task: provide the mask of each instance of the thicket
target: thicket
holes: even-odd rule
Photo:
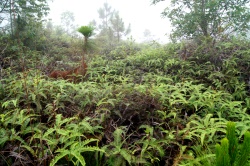
[[[86,38],[82,39],[75,33],[69,31],[73,23],[73,13],[65,11],[62,16],[65,27],[55,26],[50,22],[45,23],[43,19],[49,11],[47,0],[34,1],[30,0],[24,1],[20,0],[12,1],[5,0],[0,2],[0,23],[1,27],[0,38],[0,165],[92,165],[100,166],[107,165],[171,165],[175,166],[202,165],[226,165],[237,166],[250,165],[249,159],[250,101],[250,40],[238,37],[247,33],[249,29],[249,10],[247,5],[250,0],[225,3],[221,1],[171,1],[172,6],[164,11],[163,15],[168,17],[175,28],[172,35],[172,40],[179,42],[162,45],[155,42],[140,44],[136,43],[132,37],[125,41],[121,38],[130,33],[130,24],[126,29],[118,11],[113,10],[106,2],[98,11],[101,23],[94,25],[82,26],[77,30]],[[87,75],[76,84],[66,80],[48,78],[48,74],[53,70],[69,70],[76,67],[83,56],[88,65]],[[161,0],[153,0],[154,4]],[[89,37],[95,34],[94,39]],[[96,35],[94,30],[99,31]]]
[[[38,42],[35,49],[27,45],[20,45],[10,38],[3,35],[0,42],[2,62],[0,90],[0,165],[205,165],[214,165],[218,164],[217,153],[218,145],[227,134],[227,125],[229,121],[235,122],[235,136],[239,147],[247,145],[242,140],[249,139],[246,133],[250,128],[250,98],[249,93],[250,43],[247,39],[235,38],[215,42],[208,38],[198,44],[192,41],[162,45],[139,45],[131,41],[122,43],[114,49],[104,54],[90,54],[87,58],[89,68],[87,75],[82,82],[74,84],[65,80],[56,80],[48,78],[47,74],[54,68],[70,68],[81,58],[82,45],[81,40],[65,40],[51,36],[42,38],[43,42]],[[12,45],[6,45],[5,39],[11,41]],[[238,153],[243,153],[249,149],[245,148]],[[245,159],[246,165],[250,164]]]

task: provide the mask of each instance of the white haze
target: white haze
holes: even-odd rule
[[[61,14],[65,11],[70,11],[74,13],[75,19],[75,24],[80,26],[84,25],[88,25],[90,21],[94,20],[99,21],[99,16],[97,10],[103,7],[103,4],[106,2],[114,9],[118,11],[126,26],[130,23],[131,25],[131,32],[129,36],[131,36],[139,42],[145,40],[144,36],[144,32],[146,29],[150,30],[151,34],[150,40],[155,40],[162,43],[166,43],[169,39],[168,37],[171,30],[170,24],[167,18],[162,18],[161,13],[168,5],[170,3],[164,1],[159,3],[156,5],[151,5],[151,0],[54,0],[50,5],[50,9],[51,9],[50,13],[49,18],[51,18],[53,23],[60,26],[60,22]]]

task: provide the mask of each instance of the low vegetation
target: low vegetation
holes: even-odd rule
[[[249,32],[249,0],[233,2],[196,0],[184,1],[171,1],[171,6],[165,9],[162,14],[170,19],[173,27],[173,32],[170,37],[172,42],[164,45],[147,39],[142,43],[136,43],[132,36],[124,40],[131,30],[130,24],[125,29],[125,24],[118,11],[113,9],[106,3],[98,10],[99,16],[99,23],[94,20],[87,26],[75,27],[73,12],[67,11],[62,14],[62,22],[65,27],[56,26],[43,20],[50,10],[47,0],[19,0],[11,1],[5,0],[0,2],[0,137],[0,165],[47,166],[61,165],[94,166],[149,166],[153,165],[178,166],[250,166],[250,40],[246,37]],[[163,0],[151,0],[153,4],[159,3]],[[145,37],[150,37],[150,32],[146,29]]]
[[[187,165],[223,165],[218,162],[220,155],[220,147],[227,146],[227,142],[224,138],[227,134],[227,124],[231,121],[235,123],[235,139],[240,146],[243,139],[249,139],[250,120],[249,71],[250,64],[249,57],[250,42],[245,39],[232,38],[225,41],[219,41],[214,44],[205,39],[199,46],[192,42],[152,46],[136,46],[141,49],[134,50],[125,43],[118,47],[107,55],[91,55],[87,56],[88,69],[87,74],[80,82],[76,83],[61,79],[54,79],[47,76],[47,68],[32,65],[37,62],[32,58],[26,65],[35,66],[22,71],[14,66],[6,67],[1,70],[0,99],[0,142],[1,150],[0,165],[69,165]],[[67,52],[71,51],[72,47],[67,47],[63,59],[68,59]],[[49,67],[49,58],[39,64]],[[249,148],[238,152],[249,154]],[[12,63],[17,64],[23,59],[19,58]],[[247,157],[243,159],[247,166]],[[243,146],[248,146],[244,140]],[[76,55],[75,59],[82,59]],[[36,56],[41,60],[42,56]]]

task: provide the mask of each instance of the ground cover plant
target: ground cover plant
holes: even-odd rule
[[[106,3],[98,11],[100,22],[94,21],[87,25],[76,28],[72,31],[74,16],[70,11],[64,12],[62,16],[64,27],[56,26],[50,21],[43,20],[50,9],[47,0],[31,1],[16,0],[12,1],[5,0],[0,2],[0,23],[1,27],[0,36],[0,165],[47,166],[61,165],[114,166],[123,166],[127,165],[140,166],[162,165],[169,166],[197,166],[201,165],[232,166],[243,166],[250,165],[250,133],[250,40],[246,37],[249,32],[249,0],[229,2],[196,0],[184,1],[171,1],[171,7],[165,9],[162,14],[169,18],[174,28],[170,38],[172,42],[164,44],[148,40],[142,43],[136,43],[132,36],[125,40],[125,36],[129,34],[131,30],[130,24],[127,29],[119,13]],[[153,4],[160,3],[160,0],[152,0]]]
[[[88,71],[86,76],[76,83],[65,80],[49,78],[41,68],[32,68],[18,73],[13,67],[3,69],[1,73],[0,96],[0,116],[0,148],[0,165],[205,165],[212,165],[218,162],[216,149],[220,148],[216,144],[224,145],[224,138],[227,132],[227,125],[229,121],[235,122],[235,136],[240,140],[238,145],[249,136],[244,134],[250,129],[250,119],[249,110],[250,106],[249,85],[249,62],[248,58],[250,41],[239,39],[231,39],[223,42],[219,42],[212,48],[206,43],[198,47],[194,44],[193,49],[188,50],[180,44],[172,44],[144,49],[117,59],[114,53],[107,57],[98,55],[93,56],[88,60]],[[186,58],[181,57],[184,51],[190,51],[190,56]],[[245,157],[244,161],[247,166],[249,157]]]

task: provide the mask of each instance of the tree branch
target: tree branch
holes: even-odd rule
[[[8,1],[8,0],[6,0],[6,1],[3,7],[0,11],[1,14],[7,5]]]

